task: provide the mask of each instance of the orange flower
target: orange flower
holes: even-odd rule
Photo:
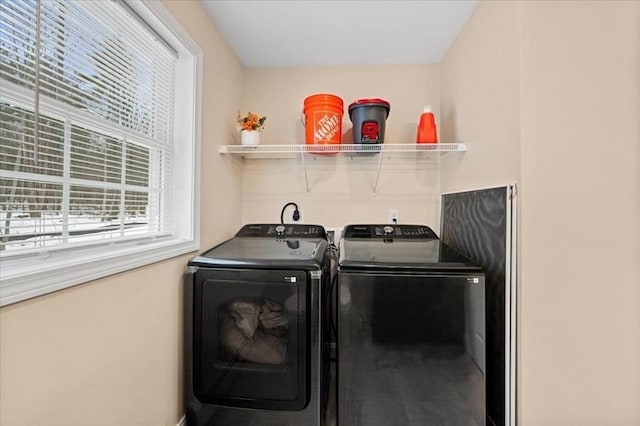
[[[249,111],[247,115],[243,117],[238,110],[237,121],[240,125],[242,130],[255,130],[260,131],[263,129],[266,118],[265,116],[261,117],[257,114],[253,113]]]

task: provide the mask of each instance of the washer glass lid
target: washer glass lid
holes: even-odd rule
[[[305,261],[316,259],[319,253],[326,248],[326,240],[322,239],[299,239],[293,238],[277,239],[255,238],[234,238],[198,256],[194,261],[204,263],[209,263],[230,260],[236,261],[241,260],[253,260],[258,259],[262,260]]]
[[[441,246],[439,240],[426,240],[416,241],[408,240],[388,242],[377,241],[349,240],[344,240],[341,248],[344,252],[344,259],[357,262],[394,263],[436,263],[440,262],[440,252]]]
[[[453,268],[476,269],[480,267],[470,260],[439,240],[405,240],[395,239],[383,240],[343,239],[340,244],[340,267],[373,268],[397,267],[402,268],[433,269]]]

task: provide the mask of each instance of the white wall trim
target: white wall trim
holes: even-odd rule
[[[2,260],[3,266],[0,271],[0,306],[4,306],[115,274],[198,250],[198,246],[194,241],[184,240],[167,240],[159,242],[134,243],[129,247],[120,247],[116,248],[101,246],[86,250],[81,255],[70,251],[45,253],[45,255],[37,254],[32,257],[21,259],[13,265],[9,259]]]
[[[505,388],[506,392],[505,399],[505,420],[507,426],[516,426],[517,376],[517,271],[517,211],[518,187],[516,182],[507,185],[508,190],[506,206],[506,222],[508,229],[505,251],[506,258],[505,273],[505,322],[506,326],[505,335]]]

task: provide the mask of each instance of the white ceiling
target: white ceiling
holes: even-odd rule
[[[245,67],[268,67],[436,63],[440,60],[477,5],[477,0],[257,0],[200,0],[220,31]]]

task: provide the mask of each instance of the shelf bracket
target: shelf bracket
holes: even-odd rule
[[[409,143],[392,143],[388,144],[345,144],[335,145],[331,144],[323,145],[297,144],[255,145],[220,145],[219,154],[236,154],[246,158],[257,156],[254,158],[278,159],[282,158],[295,159],[299,153],[304,171],[306,195],[310,196],[310,185],[305,158],[306,154],[320,154],[327,153],[331,155],[336,154],[345,155],[354,158],[349,153],[375,153],[379,155],[375,179],[372,188],[373,197],[376,197],[383,156],[386,152],[391,157],[396,153],[407,153],[411,155],[430,154],[425,157],[430,158],[432,153],[463,152],[467,150],[466,143],[443,143],[431,144]],[[266,153],[267,157],[261,157]]]
[[[380,152],[379,155],[378,163],[376,173],[375,182],[373,188],[373,196],[376,196],[379,177],[381,167],[383,156],[383,152]]]
[[[303,150],[300,151],[300,156],[301,156],[305,179],[306,195],[309,196],[310,192],[309,182],[308,177],[307,169],[305,159],[305,154]]]

